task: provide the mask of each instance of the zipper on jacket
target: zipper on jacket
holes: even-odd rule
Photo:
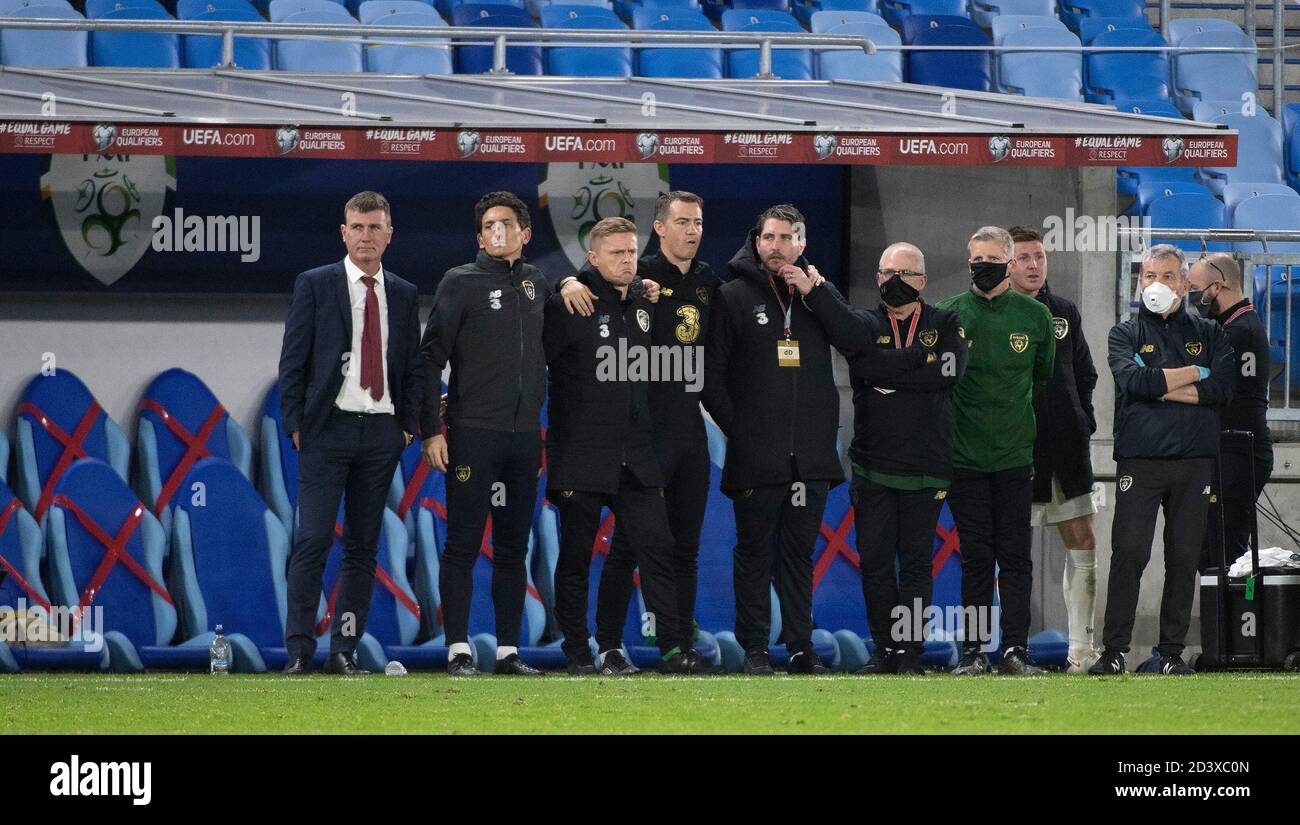
[[[523,382],[524,360],[524,329],[521,304],[519,296],[519,289],[516,285],[513,290],[515,298],[518,327],[518,352],[519,356],[517,372],[517,393],[516,406],[512,423],[511,432],[518,432],[518,418],[524,392]]]

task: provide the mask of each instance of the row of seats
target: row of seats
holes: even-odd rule
[[[236,670],[274,670],[284,663],[285,569],[295,527],[298,457],[279,419],[277,389],[268,392],[260,429],[255,488],[251,441],[197,375],[173,368],[151,381],[140,407],[132,489],[128,443],[123,430],[106,415],[84,383],[67,370],[33,379],[21,396],[17,416],[13,492],[0,481],[0,563],[13,573],[0,582],[0,605],[83,605],[104,608],[99,634],[107,653],[97,653],[86,644],[55,648],[0,644],[0,671],[54,667],[122,670],[204,667],[212,629],[221,623],[231,637]],[[393,479],[381,537],[370,617],[358,657],[373,669],[394,658],[411,667],[442,668],[447,658],[440,627],[437,570],[446,528],[443,474],[426,470],[415,443],[405,451]],[[815,556],[815,645],[824,660],[849,671],[863,664],[870,654],[847,490],[843,485],[831,494]],[[730,558],[736,535],[730,502],[717,490],[726,442],[715,427],[709,433],[713,478],[701,550],[697,648],[735,671],[744,656],[735,640]],[[540,667],[563,666],[553,614],[559,523],[555,509],[539,498],[529,555],[530,576],[520,655]],[[496,656],[491,591],[491,538],[486,528],[475,578],[471,623],[475,654],[489,662]],[[946,508],[935,531],[935,603],[941,607],[960,603],[960,548]],[[324,657],[341,551],[337,540],[327,567],[318,615],[318,658]],[[641,596],[637,590],[623,635],[632,661],[653,666],[658,652],[640,634]],[[928,660],[936,665],[954,662],[960,627],[950,624],[929,646]],[[607,513],[593,549],[591,610],[594,623],[595,588],[614,527]],[[1034,654],[1046,662],[1064,658],[1064,639],[1055,631],[1036,639]],[[772,656],[781,663],[779,605],[773,592]],[[5,440],[0,436],[0,472],[7,466]],[[336,537],[346,531],[341,507]]]

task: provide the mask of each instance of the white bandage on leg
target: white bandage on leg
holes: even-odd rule
[[[1070,657],[1080,660],[1092,654],[1094,647],[1094,617],[1096,602],[1096,553],[1092,550],[1067,549],[1063,583],[1063,591],[1067,614]]]

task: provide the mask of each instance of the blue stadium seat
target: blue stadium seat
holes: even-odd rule
[[[1000,54],[998,75],[1000,90],[1008,93],[1070,101],[1083,102],[1082,55],[1078,53],[1052,51],[1036,52],[1019,52],[1011,51]],[[1049,28],[1033,28],[1009,33],[1004,40],[1004,46],[1034,46],[1079,47],[1080,43],[1076,35],[1070,32]]]
[[[637,48],[638,75],[643,77],[712,78],[723,78],[723,61],[722,48]],[[699,11],[653,8],[636,9],[633,16],[635,27],[640,30],[667,30],[716,32],[716,28]]]
[[[183,65],[187,68],[211,68],[221,64],[221,38],[217,36],[193,35],[182,35]],[[266,70],[271,69],[271,40],[237,35],[234,39],[234,61],[236,66],[243,69]],[[263,17],[252,9],[229,9],[219,8],[197,14],[192,19],[198,22],[213,21],[261,22]]]
[[[251,444],[243,429],[197,375],[174,367],[161,373],[147,387],[140,403],[137,427],[137,466],[138,484],[142,499],[166,529],[170,530],[170,509],[189,494],[181,482],[195,462],[210,455],[231,461],[247,478],[251,478]]]
[[[826,11],[869,13],[879,16],[879,0],[810,0],[806,2],[798,2],[794,4],[793,10],[797,19],[806,26],[811,26],[812,19],[816,14]]]
[[[73,372],[61,368],[52,373],[35,375],[21,394],[15,413],[16,420],[15,485],[19,496],[28,511],[40,522],[44,519],[59,479],[77,459],[89,457],[109,463],[125,483],[129,479],[130,446],[126,434],[103,410],[91,392]]]
[[[869,11],[862,11],[831,9],[826,9],[819,11],[815,11],[811,14],[810,23],[810,31],[814,33],[826,33],[833,29],[846,24],[859,24],[888,27],[888,23],[879,15]]]
[[[1184,115],[1167,100],[1157,99],[1153,100],[1126,98],[1121,98],[1108,102],[1122,112],[1180,119],[1185,119]]]
[[[555,6],[580,6],[590,9],[602,9],[614,13],[612,0],[525,0],[524,6],[526,11],[534,18],[542,18],[546,9]],[[543,19],[543,26],[547,25]]]
[[[411,13],[437,15],[432,5],[421,0],[366,0],[358,5],[357,16],[358,20],[364,24],[375,23],[379,18],[387,15]],[[445,19],[441,22],[445,26]]]
[[[1294,192],[1290,195],[1280,194],[1263,194],[1247,198],[1236,205],[1232,215],[1232,228],[1247,229],[1300,230],[1300,198]],[[1295,254],[1300,251],[1300,242],[1284,242],[1270,241],[1267,246],[1270,254]],[[1234,249],[1239,252],[1264,252],[1264,246],[1261,241],[1233,243]]]
[[[1090,45],[1097,36],[1103,33],[1123,30],[1144,31],[1155,32],[1145,17],[1118,18],[1106,17],[1086,17],[1080,19],[1078,31],[1082,42],[1086,45]]]
[[[0,0],[0,16],[22,16],[19,12],[23,9],[30,7],[56,7],[73,9],[72,3],[67,0]]]
[[[4,612],[24,618],[30,617],[57,631],[68,642],[60,644],[44,635],[10,636],[8,640],[0,639],[0,674],[31,670],[98,670],[108,668],[108,655],[99,638],[80,639],[66,632],[73,629],[60,619],[67,613],[54,610],[43,582],[42,568],[45,560],[44,540],[40,527],[7,485],[0,481],[0,608],[8,608]]]
[[[900,29],[901,38],[904,43],[911,44],[923,33],[942,28],[962,28],[977,32],[981,32],[978,26],[967,17],[955,15],[933,14],[915,14],[905,18]]]
[[[989,92],[991,82],[990,57],[988,52],[969,51],[965,52],[912,51],[907,54],[907,82]],[[990,39],[981,30],[951,26],[927,30],[919,34],[913,45],[933,45],[937,46],[962,45],[990,45]]]
[[[1087,55],[1088,98],[1089,102],[1108,103],[1125,98],[1151,100],[1167,99],[1169,95],[1169,64],[1165,54],[1156,52],[1100,52]],[[1164,39],[1153,31],[1136,29],[1103,32],[1094,39],[1093,44],[1100,47],[1132,46],[1139,47],[1159,47],[1168,45]]]
[[[632,55],[630,46],[625,48],[615,48],[592,45],[588,46],[556,47],[546,49],[547,74],[561,76],[616,77],[627,77],[632,75]],[[579,17],[563,19],[554,22],[549,28],[562,29],[593,29],[626,31],[627,27],[611,13],[611,19],[595,17]]]
[[[688,10],[703,13],[701,6],[701,0],[614,0],[614,10],[618,16],[626,22],[632,23],[637,12],[644,9],[649,10],[675,11]]]
[[[723,30],[733,32],[786,32],[803,33],[803,29],[789,13],[776,11],[730,9],[722,13]],[[789,80],[812,79],[812,58],[810,49],[774,48],[772,52],[772,72],[778,77]],[[757,75],[759,68],[759,49],[729,49],[727,56],[727,76],[734,78],[749,78]]]
[[[341,0],[271,0],[269,6],[269,14],[268,19],[272,22],[283,22],[291,15],[311,11],[335,15],[338,21],[343,23],[356,22],[345,8]]]
[[[880,0],[881,13],[891,26],[898,27],[902,25],[902,21],[911,15],[945,15],[968,16],[966,0]]]
[[[1196,170],[1189,166],[1168,166],[1146,167],[1122,166],[1116,169],[1117,189],[1120,194],[1136,197],[1137,191],[1141,184],[1153,181],[1162,180],[1197,181]]]
[[[90,44],[92,64],[96,66],[151,68],[178,68],[180,64],[180,47],[179,36],[174,34],[151,32],[120,32],[92,31]],[[174,20],[172,16],[163,10],[143,7],[133,7],[107,12],[100,20]]]
[[[790,0],[731,0],[730,4],[732,9],[743,10],[767,10],[791,13],[791,4]]]
[[[816,53],[818,79],[829,80],[848,80],[868,82],[903,82],[901,51],[879,50],[874,54],[868,55],[861,51],[820,49]],[[870,38],[877,46],[900,45],[901,40],[898,34],[888,26],[857,23],[846,23],[838,26],[828,32],[832,34],[859,35]]]
[[[445,477],[442,472],[433,471],[424,464],[419,443],[413,443],[403,452],[389,492],[388,507],[402,520],[410,541],[406,563],[408,580],[421,608],[422,638],[432,638],[440,634],[438,572],[441,547],[446,534]]]
[[[89,65],[89,42],[88,31],[34,31],[10,29],[0,29],[0,64],[31,67],[85,67]],[[24,6],[11,11],[7,16],[26,19],[56,19],[77,20],[84,19],[80,13],[67,6]]]
[[[1227,227],[1226,212],[1223,203],[1209,193],[1205,194],[1182,192],[1156,198],[1147,205],[1147,215],[1150,219],[1154,237],[1159,238],[1159,228],[1215,229]],[[1197,252],[1202,248],[1199,240],[1153,240],[1153,243],[1170,243],[1188,252]],[[1229,251],[1229,244],[1222,242],[1207,242],[1207,251]]]
[[[1202,100],[1243,100],[1243,94],[1257,94],[1257,56],[1254,42],[1241,31],[1215,30],[1185,36],[1178,46],[1190,49],[1198,47],[1229,47],[1246,48],[1248,52],[1175,52],[1173,59],[1173,101],[1183,111],[1190,112],[1195,103]]]
[[[1139,185],[1132,212],[1140,215],[1145,214],[1151,203],[1159,198],[1182,193],[1191,193],[1199,195],[1213,195],[1208,188],[1198,181],[1184,180],[1150,180]]]
[[[434,0],[435,9],[454,25],[456,25],[452,19],[455,7],[472,2],[479,2],[479,0]],[[530,13],[525,7],[525,0],[491,0],[492,5],[501,5],[510,6],[521,12],[526,16],[531,17]]]
[[[2,431],[0,431],[0,481],[8,482],[8,474],[10,447],[8,440]]]
[[[478,26],[502,28],[538,28],[537,24],[521,9],[497,4],[466,3],[452,8],[452,23],[456,26]],[[517,75],[542,75],[541,46],[511,46],[507,47],[506,61],[508,70]],[[492,68],[492,46],[456,46],[458,73],[475,74],[489,72]]]
[[[1260,108],[1254,115],[1220,114],[1208,119],[1212,122],[1221,123],[1239,131],[1237,166],[1203,167],[1199,170],[1200,177],[1216,195],[1221,195],[1227,183],[1281,183],[1285,181],[1283,174],[1283,139],[1281,125]]]
[[[1063,23],[1054,16],[1010,14],[1004,14],[993,18],[991,27],[994,45],[1001,45],[1008,33],[1031,28],[1048,28],[1068,31]]]
[[[1287,181],[1293,188],[1300,186],[1300,131],[1297,126],[1300,121],[1300,104],[1293,103],[1282,106],[1282,120],[1284,129],[1285,151],[1285,166]]]
[[[144,9],[166,13],[166,9],[156,0],[86,0],[84,8],[87,19],[102,19],[112,12],[130,9]],[[151,17],[142,17],[141,19],[159,19]]]
[[[382,73],[448,75],[454,73],[453,58],[450,42],[446,39],[410,37],[412,45],[392,44],[392,40],[407,40],[403,38],[384,37],[387,44],[366,44],[364,51],[366,71]],[[446,27],[445,20],[429,7],[425,11],[388,14],[374,21],[376,25],[422,27]]]
[[[1056,17],[1056,0],[970,0],[972,17],[983,29],[991,29],[998,17],[1004,15],[1024,15]]]
[[[362,42],[359,38],[341,38],[330,40],[279,40],[274,42],[274,64],[276,69],[305,72],[363,72]],[[315,11],[304,11],[289,15],[282,22],[308,24],[357,24],[355,20],[340,6],[339,12]]]
[[[1079,33],[1082,19],[1093,18],[1108,18],[1145,19],[1145,4],[1143,0],[1061,0],[1060,18],[1070,30]]]
[[[239,12],[246,11],[256,13],[256,7],[248,0],[177,0],[176,7],[176,15],[178,19],[184,20],[195,19],[204,14],[213,11],[234,11]]]
[[[269,388],[264,401],[259,428],[259,463],[258,484],[263,498],[281,521],[291,539],[294,531],[294,514],[297,504],[299,461],[290,434],[285,431],[280,414],[280,396],[278,382]]]
[[[583,18],[593,18],[605,21],[621,24],[617,15],[610,9],[604,6],[566,3],[562,4],[557,3],[542,7],[540,17],[543,28],[555,28],[568,21]]]
[[[1217,18],[1176,18],[1170,20],[1166,28],[1165,34],[1171,45],[1177,46],[1182,44],[1183,40],[1189,36],[1209,32],[1242,32],[1242,28],[1230,20]]]
[[[1248,183],[1235,183],[1224,185],[1223,199],[1229,221],[1234,221],[1236,207],[1245,200],[1265,195],[1278,195],[1289,198],[1293,197],[1300,198],[1300,194],[1288,185],[1280,183]]]

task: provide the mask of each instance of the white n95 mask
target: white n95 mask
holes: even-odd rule
[[[1163,283],[1154,282],[1142,291],[1142,300],[1144,304],[1151,312],[1162,315],[1173,307],[1179,296],[1171,289]]]

